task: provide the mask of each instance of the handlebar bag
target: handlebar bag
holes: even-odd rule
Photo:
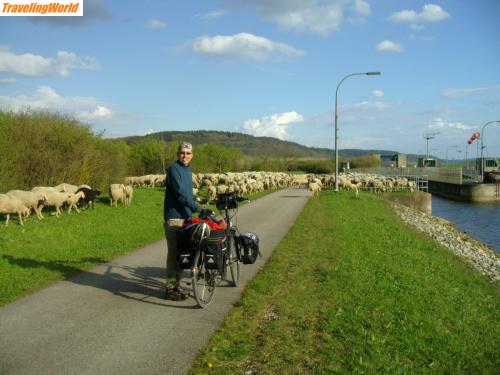
[[[226,241],[225,231],[221,230],[217,231],[212,230],[209,237],[205,239],[204,243],[205,263],[205,267],[208,269],[218,269],[222,271],[224,254],[227,248]]]
[[[254,233],[250,232],[244,232],[239,235],[238,239],[238,243],[239,247],[243,250],[243,264],[254,264],[256,261],[259,254],[260,256],[259,244],[259,240],[258,236]]]

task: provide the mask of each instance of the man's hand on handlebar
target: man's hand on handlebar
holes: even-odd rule
[[[215,214],[214,213],[212,210],[208,209],[202,209],[199,214],[199,217],[202,218],[207,218]]]

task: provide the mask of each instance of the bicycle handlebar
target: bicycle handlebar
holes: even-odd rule
[[[239,196],[234,193],[235,192],[231,193],[223,193],[217,194],[217,195],[215,200],[210,200],[209,199],[208,204],[215,205],[220,209],[221,207],[236,208],[237,206],[237,202],[246,202],[246,201],[250,202],[249,198]]]

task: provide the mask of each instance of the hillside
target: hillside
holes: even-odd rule
[[[241,133],[203,130],[195,131],[166,131],[140,136],[125,137],[123,140],[130,145],[144,139],[159,139],[167,142],[174,141],[184,141],[189,142],[196,146],[207,143],[213,143],[241,150],[244,155],[249,156],[258,156],[277,157],[288,156],[318,158],[332,158],[335,150],[324,148],[317,148],[304,146],[294,142],[280,140],[276,138],[268,137],[257,137],[250,135]],[[392,154],[396,151],[379,150],[343,149],[338,151],[341,157],[351,157],[374,154]]]

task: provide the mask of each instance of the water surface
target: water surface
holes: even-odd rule
[[[498,252],[500,252],[500,204],[496,203],[488,204],[479,204],[459,202],[446,199],[433,195],[432,198],[432,214],[445,219],[454,223],[456,228],[461,231],[467,232],[470,236],[487,244],[492,247]]]

